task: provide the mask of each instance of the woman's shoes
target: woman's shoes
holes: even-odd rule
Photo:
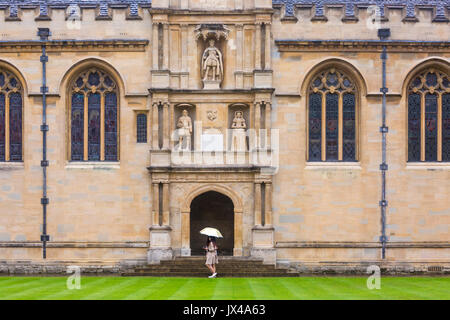
[[[210,276],[207,278],[216,278],[217,274],[218,273],[215,273]]]

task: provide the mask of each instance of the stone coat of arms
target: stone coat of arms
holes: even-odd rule
[[[207,118],[211,121],[215,121],[217,119],[218,115],[218,111],[216,110],[208,110],[207,113]]]

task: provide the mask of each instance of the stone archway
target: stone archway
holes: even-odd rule
[[[204,255],[204,252],[202,248],[205,244],[206,237],[198,232],[206,227],[212,227],[220,230],[224,237],[223,239],[218,239],[219,253],[221,255],[233,255],[234,243],[234,206],[231,199],[221,193],[214,191],[208,191],[196,197],[191,203],[190,218],[190,237],[191,255]]]
[[[204,194],[211,192],[217,193],[231,201],[233,212],[233,245],[232,252],[227,253],[236,256],[242,256],[243,235],[242,224],[243,212],[242,201],[233,190],[225,186],[213,184],[214,185],[205,185],[193,190],[187,194],[181,207],[181,256],[189,256],[196,253],[191,251],[191,226],[191,205],[197,197],[201,196]],[[205,244],[203,242],[200,248]]]

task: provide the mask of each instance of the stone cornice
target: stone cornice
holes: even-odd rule
[[[47,248],[148,248],[149,244],[148,241],[142,241],[108,242],[89,242],[67,241],[51,241],[47,243]],[[42,248],[42,242],[38,241],[0,241],[0,248]]]
[[[10,40],[0,41],[0,52],[41,52],[41,48],[42,44],[45,44],[47,48],[47,52],[57,52],[80,51],[106,51],[115,52],[132,51],[134,52],[145,51],[146,47],[149,43],[149,41],[144,39],[103,39],[99,40],[52,40],[44,42],[36,40],[20,40],[16,41]]]
[[[286,52],[325,51],[349,51],[353,52],[357,51],[368,52],[381,52],[383,45],[386,45],[389,52],[443,52],[450,52],[450,41],[425,41],[403,40],[389,40],[385,41],[375,40],[303,40],[301,39],[297,40],[293,39],[291,40],[275,40],[275,43],[280,52]]]
[[[381,248],[381,242],[368,242],[346,241],[339,242],[335,241],[282,241],[276,243],[276,248],[334,248]],[[431,242],[423,242],[395,241],[386,243],[388,248],[450,248],[450,242],[441,241]]]

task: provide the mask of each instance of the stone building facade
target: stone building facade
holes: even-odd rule
[[[226,237],[219,242],[223,255],[250,256],[308,271],[327,269],[346,270],[377,264],[395,270],[448,270],[450,266],[450,54],[449,1],[441,0],[340,1],[336,0],[101,0],[0,1],[0,269],[13,271],[22,264],[39,267],[71,264],[117,268],[123,264],[158,263],[161,259],[198,254],[205,240],[197,235],[203,226],[218,227]],[[50,36],[41,35],[48,28]]]

